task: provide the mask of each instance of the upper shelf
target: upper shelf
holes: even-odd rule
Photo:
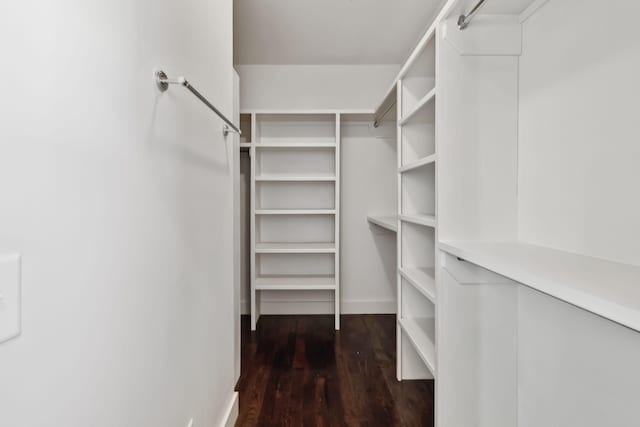
[[[419,113],[427,106],[433,105],[433,100],[434,102],[436,94],[436,90],[437,89],[433,88],[422,98],[418,101],[414,108],[403,117],[398,123],[399,126],[403,126],[409,122],[414,118],[418,117],[418,113]],[[432,115],[435,110],[433,108]]]
[[[445,241],[439,244],[440,249],[527,286],[640,332],[640,266],[624,264],[519,242]]]
[[[397,229],[398,217],[395,215],[391,216],[367,216],[367,219],[369,222],[378,226],[397,233]]]

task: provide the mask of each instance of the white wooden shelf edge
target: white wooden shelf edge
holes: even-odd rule
[[[307,175],[262,175],[254,177],[257,182],[325,182],[329,182],[336,181],[336,177],[331,175],[322,176],[322,175],[315,176]]]
[[[400,268],[399,271],[402,277],[433,303],[436,304],[435,268]]]
[[[411,319],[407,318],[403,318],[399,320],[399,322],[402,329],[408,337],[418,354],[434,377],[436,377],[435,344],[434,336],[430,336],[426,331],[433,328],[436,320],[432,318],[417,318]],[[422,322],[423,326],[419,326]]]
[[[255,248],[255,253],[335,253],[336,247],[334,243],[319,243],[313,242],[295,243],[256,243]]]
[[[440,249],[460,258],[546,294],[640,332],[640,266],[620,263],[520,242],[448,241],[443,241],[438,243]]]
[[[255,211],[255,215],[335,215],[337,210],[333,209],[259,209]]]
[[[371,109],[298,109],[285,109],[281,110],[275,109],[241,109],[239,114],[247,114],[282,115],[323,115],[346,114],[358,114],[369,115],[374,113],[375,111]]]
[[[398,126],[403,126],[411,120],[415,116],[426,106],[435,100],[436,93],[436,89],[434,88],[428,92],[417,104],[409,113],[398,122]]]
[[[335,149],[337,145],[335,142],[331,143],[324,143],[320,142],[316,143],[309,143],[287,142],[265,142],[261,143],[256,143],[251,145],[257,149],[301,149],[299,148],[308,149]]]
[[[435,163],[437,158],[436,154],[432,154],[421,159],[417,161],[406,165],[399,168],[398,171],[401,173],[408,172],[421,167]]]
[[[416,214],[414,215],[400,215],[400,219],[401,221],[429,227],[434,228],[436,227],[436,218],[432,215]]]
[[[256,290],[336,290],[336,281],[334,276],[257,276],[255,282]]]
[[[391,231],[397,232],[397,225],[398,217],[394,215],[388,216],[367,216],[367,220],[371,223],[378,226]]]

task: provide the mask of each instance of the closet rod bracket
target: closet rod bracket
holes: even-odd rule
[[[457,23],[459,30],[463,30],[468,27],[469,24],[482,5],[487,1],[485,0],[480,0],[472,9],[467,15],[463,14],[459,16]]]

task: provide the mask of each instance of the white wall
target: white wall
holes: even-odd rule
[[[370,117],[367,122],[343,125],[343,137],[341,151],[341,283],[342,309],[344,313],[380,313],[395,312],[395,235],[370,226],[366,220],[366,214],[396,214],[396,171],[395,124],[387,121],[383,128],[374,129]],[[241,80],[241,109],[356,109],[373,110],[381,100],[399,70],[399,65],[361,65],[355,66],[333,65],[316,66],[278,65],[237,65]],[[270,292],[262,297],[261,313],[333,313],[333,295],[326,292],[308,292],[302,293]],[[248,313],[248,262],[243,265],[243,312]],[[243,157],[244,182],[247,187],[250,180],[248,157]],[[248,216],[245,217],[245,232],[248,237]],[[249,249],[245,246],[244,257],[248,261]]]
[[[225,112],[232,113],[232,1],[60,0],[55,2],[28,0],[0,5],[3,92],[0,102],[0,253],[18,251],[23,255],[23,335],[0,346],[0,425],[19,427],[66,426],[132,426],[183,427],[192,416],[196,426],[217,426],[233,396],[232,277],[232,195],[231,162],[233,147],[221,138],[221,122],[184,90],[176,87],[161,96],[152,82],[152,69],[162,65],[172,75],[185,74]]]
[[[396,234],[368,222],[367,215],[394,216],[397,212],[397,168],[396,125],[395,121],[385,121],[382,126],[376,129],[370,121],[343,123],[341,154],[342,167],[341,180],[341,284],[342,305],[346,313],[396,313]]]
[[[555,0],[547,3],[523,24],[523,54],[520,60],[519,155],[519,213],[521,238],[530,242],[574,252],[630,263],[640,263],[640,205],[636,196],[639,174],[640,147],[637,136],[637,96],[640,91],[640,52],[635,17],[640,11],[640,3],[623,0],[602,1],[594,0]],[[581,10],[576,19],[566,19],[577,10]]]
[[[241,109],[366,109],[371,110],[376,108],[399,70],[400,65],[237,65],[237,69],[241,78]]]

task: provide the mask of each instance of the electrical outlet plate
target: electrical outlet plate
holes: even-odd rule
[[[0,254],[0,343],[7,341],[20,335],[21,329],[21,259],[19,254]]]

